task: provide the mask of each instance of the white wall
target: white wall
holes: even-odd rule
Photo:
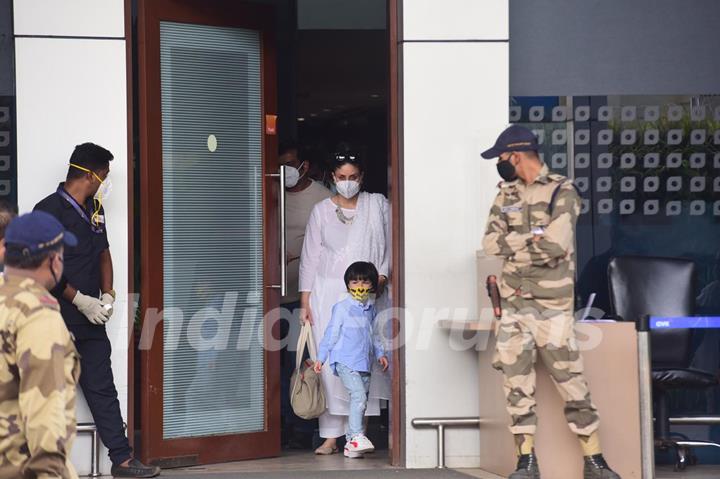
[[[119,299],[126,298],[128,293],[127,249],[128,227],[127,175],[127,104],[125,40],[116,38],[124,35],[124,13],[122,0],[44,0],[16,0],[14,6],[15,34],[31,36],[60,35],[71,38],[16,38],[18,197],[20,212],[28,212],[40,200],[54,191],[66,175],[70,156],[75,145],[88,141],[103,145],[116,156],[111,164],[112,194],[105,204],[111,250],[114,262],[115,286]],[[127,411],[127,362],[128,332],[126,304],[125,300],[116,310],[108,326],[108,334],[113,346],[112,364],[124,418]],[[90,439],[84,435],[78,438],[72,453],[73,460],[80,474],[89,473]],[[83,398],[78,403],[78,422],[93,422]],[[103,452],[103,472],[109,473],[110,464]],[[113,39],[77,38],[83,36],[109,37]]]
[[[406,337],[406,464],[412,468],[436,467],[436,435],[434,430],[412,428],[411,419],[418,417],[478,416],[477,355],[473,350],[459,351],[451,349],[448,333],[438,328],[435,321],[445,318],[470,319],[477,317],[477,283],[475,255],[480,246],[487,216],[499,180],[494,162],[481,159],[480,152],[490,146],[508,121],[508,42],[482,41],[507,39],[507,1],[447,0],[440,2],[424,0],[405,0],[403,7],[404,26],[403,67],[404,202]],[[480,433],[476,430],[448,429],[446,433],[446,459],[449,467],[478,467]],[[450,309],[446,314],[428,314],[425,308]]]

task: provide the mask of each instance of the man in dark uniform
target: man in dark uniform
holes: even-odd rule
[[[108,449],[113,466],[111,471],[114,477],[155,477],[160,471],[158,467],[144,465],[134,458],[125,432],[111,366],[111,345],[104,325],[112,316],[115,297],[113,286],[113,270],[102,203],[109,193],[109,165],[114,156],[103,147],[90,143],[84,143],[76,147],[71,157],[66,182],[60,184],[58,190],[35,205],[35,210],[45,211],[55,216],[65,228],[78,238],[78,246],[67,248],[64,255],[65,265],[63,277],[52,293],[59,301],[63,318],[74,337],[76,346],[81,356],[82,371],[80,384],[101,438]]]

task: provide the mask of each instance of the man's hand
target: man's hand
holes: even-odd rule
[[[385,275],[380,275],[378,279],[378,286],[376,294],[376,298],[380,297],[384,294],[388,279]]]
[[[106,292],[101,295],[100,301],[107,312],[108,320],[112,315],[114,311],[113,305],[114,307],[115,297],[111,293]]]
[[[383,369],[381,370],[386,371],[388,368],[389,363],[386,356],[383,356],[378,359],[379,364],[381,365]]]
[[[78,291],[75,296],[72,302],[82,314],[84,314],[91,323],[97,325],[103,325],[110,319],[109,312],[104,307],[100,299],[84,294]]]
[[[315,361],[313,368],[314,371],[319,374],[321,372],[323,365],[323,363],[319,361]]]

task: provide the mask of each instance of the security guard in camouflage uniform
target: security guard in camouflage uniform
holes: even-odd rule
[[[550,373],[560,393],[566,402],[565,415],[571,430],[579,436],[585,458],[584,479],[619,478],[607,465],[601,453],[598,435],[599,418],[583,375],[583,364],[576,343],[574,329],[575,227],[581,200],[572,183],[564,176],[552,173],[537,155],[538,145],[535,135],[525,128],[513,125],[502,132],[493,147],[481,154],[485,159],[498,158],[497,170],[504,180],[491,210],[483,243],[486,254],[502,257],[504,261],[500,290],[503,314],[496,326],[497,343],[493,366],[505,374],[504,388],[519,458],[517,470],[509,477],[513,479],[541,478],[534,450],[534,436],[537,420],[535,412],[535,361],[538,355]]]
[[[5,271],[0,284],[0,479],[34,478],[51,478],[74,479],[77,475],[70,461],[70,453],[76,430],[75,409],[76,386],[80,372],[79,358],[70,335],[61,316],[58,302],[49,292],[57,283],[63,272],[63,247],[77,245],[76,237],[65,230],[55,218],[45,212],[35,212],[18,217],[11,222],[6,231]]]

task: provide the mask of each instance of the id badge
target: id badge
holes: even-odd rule
[[[522,206],[512,205],[508,206],[504,206],[500,208],[502,213],[506,213],[521,212],[522,210]]]

